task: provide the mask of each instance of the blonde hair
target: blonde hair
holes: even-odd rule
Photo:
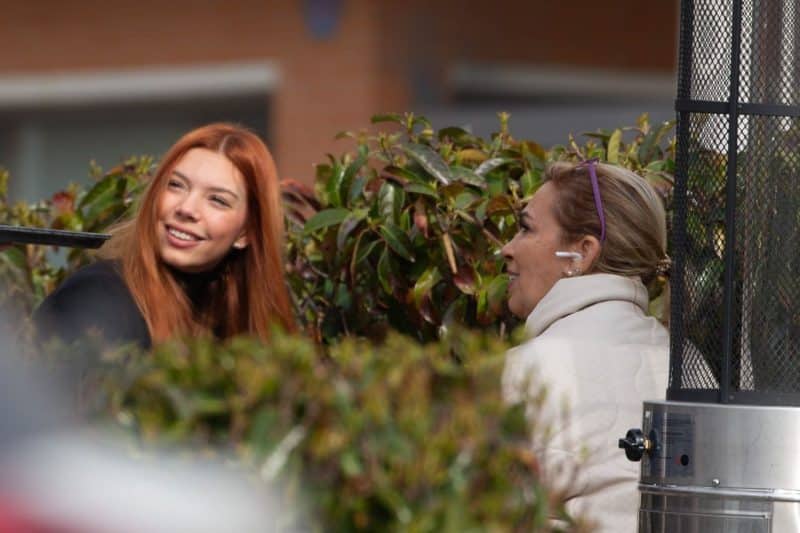
[[[646,180],[630,170],[611,164],[597,163],[595,167],[605,221],[606,233],[599,255],[592,266],[592,271],[627,276],[639,276],[644,283],[649,283],[664,264],[667,244],[666,216],[663,203],[658,194]],[[557,200],[553,208],[554,216],[564,232],[564,241],[573,242],[588,234],[601,239],[601,224],[595,202],[588,166],[558,161],[547,168],[544,179],[554,185],[557,192]]]

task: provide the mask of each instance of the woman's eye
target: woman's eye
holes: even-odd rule
[[[230,204],[223,198],[219,196],[213,196],[212,195],[211,200],[214,204],[224,207],[230,207]]]
[[[174,189],[179,189],[183,188],[183,184],[179,181],[174,179],[170,179],[167,184],[169,188]]]

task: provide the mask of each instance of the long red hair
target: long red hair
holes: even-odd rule
[[[152,180],[143,195],[135,218],[117,227],[112,238],[104,248],[103,256],[116,258],[121,261],[123,277],[147,324],[153,343],[175,336],[213,333],[223,338],[239,334],[251,334],[263,339],[268,339],[273,323],[291,331],[295,329],[294,315],[284,276],[283,253],[284,224],[279,182],[274,161],[266,146],[254,133],[233,124],[215,123],[191,131],[176,142],[163,158]],[[174,166],[192,148],[204,148],[224,155],[243,175],[247,192],[247,208],[246,229],[248,246],[242,250],[232,250],[220,265],[219,276],[209,285],[207,302],[200,308],[194,305],[158,253],[157,227],[159,200]]]

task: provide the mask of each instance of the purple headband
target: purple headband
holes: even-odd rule
[[[587,167],[589,174],[592,187],[594,201],[600,222],[601,228],[600,242],[604,242],[606,233],[606,226],[603,208],[596,171],[596,166],[598,162],[597,157],[583,161],[576,168]]]

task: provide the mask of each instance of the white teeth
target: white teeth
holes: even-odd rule
[[[181,240],[190,241],[195,241],[199,239],[189,234],[180,231],[173,228],[168,228],[168,232],[175,237]]]

